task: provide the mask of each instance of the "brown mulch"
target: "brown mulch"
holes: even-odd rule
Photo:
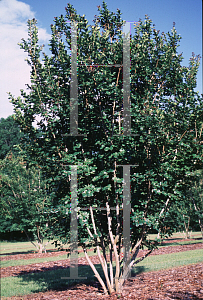
[[[55,249],[51,249],[46,251],[48,252],[46,253],[36,253],[34,250],[33,253],[24,254],[26,253],[20,254],[8,254],[6,255],[3,253],[4,254],[0,254],[0,257],[1,261],[10,260],[15,260],[26,259],[26,260],[30,259],[48,257],[58,256],[62,255],[67,254],[67,251],[63,250],[58,251]],[[164,246],[169,243],[181,242],[185,242],[185,239],[172,239],[174,240],[168,239],[167,241],[167,239],[160,245]],[[194,241],[194,239],[187,239],[187,241]],[[87,249],[87,251],[93,251],[93,249]],[[83,250],[79,250],[78,252],[83,252]],[[165,254],[160,252],[157,254]],[[181,250],[179,251],[183,251],[185,250]],[[185,245],[181,246],[182,247]],[[165,252],[168,253],[170,252]],[[175,247],[174,245],[173,247]]]
[[[118,299],[125,300],[165,300],[180,299],[184,300],[189,299],[203,299],[203,263],[199,263],[161,271],[156,271],[140,274],[133,278],[127,280],[120,298],[115,295],[105,296],[98,288],[98,284],[95,282],[90,285],[80,284],[70,287],[66,290],[58,291],[39,292],[34,294],[16,297],[2,297],[2,300],[68,300],[108,300],[114,300]]]
[[[63,250],[57,251],[59,250],[51,249],[44,253],[38,253],[35,251],[34,251],[31,253],[25,254],[27,253],[19,254],[6,254],[8,255],[2,254],[3,255],[0,259],[2,260],[0,261],[10,260],[14,260],[27,259],[25,260],[37,258],[49,257],[58,256],[62,255],[67,254],[67,251]],[[87,249],[87,251],[94,251],[91,249]],[[78,252],[83,252],[83,250],[79,250]]]
[[[32,250],[31,253],[17,253],[13,254],[9,253],[4,253],[0,254],[0,257],[1,261],[10,260],[30,259],[36,258],[49,257],[50,257],[63,255],[68,253],[69,252],[64,249],[59,250],[55,249],[48,249],[46,253],[37,253],[36,251]],[[178,243],[185,242],[185,239],[167,239],[159,245],[164,246],[165,246],[170,243]],[[187,241],[194,241],[194,239],[187,239]],[[87,251],[93,251],[93,249],[87,249]],[[83,250],[79,249],[78,252],[83,252]]]
[[[24,259],[26,260],[38,258],[49,257],[51,257],[63,255],[68,253],[65,251],[53,251],[55,252],[40,253],[36,253],[22,254],[7,255],[0,258],[2,260],[0,261],[13,260],[19,260]]]
[[[183,300],[190,299],[203,299],[203,263],[200,263],[164,270],[145,273],[141,273],[126,281],[122,294],[119,298],[114,294],[106,297],[102,292],[99,284],[96,280],[90,284],[78,284],[63,290],[58,291],[54,290],[16,297],[2,297],[2,300],[64,300],[101,300],[99,299],[114,300],[118,299],[124,300],[128,299],[137,300],[156,300],[179,299]],[[42,272],[50,270],[60,269],[69,267],[70,262],[69,258],[64,260],[11,267],[1,268],[1,277],[13,276],[17,276],[30,273]],[[154,251],[149,255],[158,255],[198,249],[203,249],[203,243],[197,243],[195,244],[177,246],[164,246]],[[2,257],[2,260],[13,259],[29,259],[34,258],[56,256],[68,253],[64,251],[39,254],[35,253],[12,255]],[[85,258],[78,258],[78,265],[88,265],[88,264]],[[98,256],[92,256],[91,259],[94,264],[98,264],[99,262]],[[140,250],[138,257],[140,257],[146,254],[147,250]]]
[[[1,277],[16,276],[22,275],[30,273],[36,273],[53,270],[60,269],[68,268],[70,265],[70,259],[62,259],[64,260],[49,261],[49,262],[29,264],[27,265],[14,266],[6,267],[1,269]],[[203,249],[203,243],[196,243],[198,244],[193,244],[177,246],[168,246],[162,247],[153,251],[149,256],[156,255],[167,254],[172,253],[192,250],[199,249]],[[12,259],[27,259],[43,257],[50,257],[52,253],[44,253],[37,256],[34,254],[24,254],[22,258],[22,254],[18,255],[13,255],[15,258]],[[78,259],[78,265],[88,265],[86,258],[82,257]],[[91,257],[91,261],[95,264],[99,264],[100,263],[99,259],[97,255]],[[140,250],[137,257],[141,257],[149,251],[146,250]],[[63,252],[64,255],[67,252],[63,251]],[[61,254],[61,251],[58,253]],[[55,251],[54,257],[56,253]]]

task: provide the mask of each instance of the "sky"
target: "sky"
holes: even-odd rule
[[[14,0],[0,0],[0,66],[1,70],[0,75],[0,118],[6,118],[13,113],[13,106],[9,101],[7,92],[11,92],[12,95],[16,97],[20,96],[20,89],[26,89],[25,84],[30,82],[30,69],[25,61],[26,55],[18,45],[22,38],[27,39],[27,20],[34,18],[38,20],[39,36],[39,42],[46,45],[45,50],[47,50],[51,32],[50,25],[54,23],[54,17],[60,16],[61,14],[65,14],[65,9],[68,0],[26,0],[22,1]],[[146,13],[155,25],[155,28],[161,32],[170,32],[173,26],[175,21],[177,33],[181,35],[180,47],[178,47],[178,53],[183,53],[184,60],[181,65],[188,66],[193,51],[197,55],[203,56],[202,51],[202,0],[106,0],[109,10],[115,12],[119,8],[122,13],[122,18],[127,21],[136,21],[145,19]],[[97,6],[102,4],[102,0],[71,0],[70,2],[80,15],[85,15],[91,25],[94,17],[98,12]],[[202,85],[202,58],[197,78],[197,86],[195,90],[203,94]]]

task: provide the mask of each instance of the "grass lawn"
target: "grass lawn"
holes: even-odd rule
[[[49,257],[35,258],[31,259],[11,260],[2,261],[1,263],[1,267],[15,266],[24,265],[32,264],[37,263],[47,262],[51,261],[55,261],[64,260],[70,258],[70,255],[68,258],[67,254],[62,255]],[[93,256],[98,254],[93,252],[95,251],[88,251],[88,255]],[[78,254],[78,257],[83,257],[85,256],[83,252],[82,252]]]
[[[4,253],[6,255],[11,254],[23,254],[37,252],[37,249],[30,243],[32,242],[12,242],[2,241],[0,242],[1,248],[1,257],[2,257]],[[55,248],[54,244],[51,244],[52,241],[50,241],[49,244],[47,244],[46,248],[49,249],[55,249]],[[44,244],[46,244],[47,241],[45,240]]]
[[[49,271],[38,273],[31,273],[31,274],[13,277],[6,277],[1,279],[2,283],[2,291],[1,289],[2,296],[6,297],[29,294],[34,293],[41,291],[45,291],[53,289],[65,288],[70,285],[73,284],[73,280],[65,279],[61,279],[61,277],[70,277],[69,269],[59,269],[57,270]],[[203,261],[203,249],[199,249],[195,250],[181,252],[162,255],[152,256],[147,258],[135,266],[131,272],[135,275],[144,272],[155,271],[196,263]],[[89,266],[83,266],[79,268],[79,277],[87,277],[86,283],[95,280],[94,274]],[[102,275],[102,270],[100,265],[96,265],[98,271]],[[77,280],[74,282],[84,282],[84,280]]]
[[[37,252],[36,248],[29,242],[12,242],[2,241],[0,242],[1,248],[0,247],[1,257],[8,255],[17,254],[21,254],[32,253]],[[196,240],[197,238],[201,238],[201,233],[199,232],[193,232],[191,236],[193,240],[187,241],[188,240],[177,242],[173,242],[174,239],[178,239],[182,240],[184,237],[182,233],[175,233],[169,238],[171,242],[166,244],[166,246],[180,245],[193,243],[202,242],[202,240]],[[50,243],[46,246],[47,250],[47,251],[56,249],[53,243],[52,245],[50,240]],[[148,238],[152,239],[156,238],[157,234],[150,234]],[[45,239],[45,243],[47,242]]]
[[[143,269],[145,273],[146,272],[160,270],[167,269],[184,265],[198,263],[203,262],[203,249],[196,249],[198,250],[193,250],[181,252],[159,255],[149,256],[141,262],[137,264],[134,268],[135,274],[137,271],[135,270]]]
[[[61,277],[69,277],[69,269],[58,269],[49,271],[12,277],[6,277],[1,279],[2,284],[1,287],[1,295],[5,297],[30,294],[41,291],[46,291],[52,289],[65,288],[70,285],[73,284],[73,280],[65,279],[61,279]],[[157,270],[166,269],[194,263],[203,262],[203,249],[193,250],[154,256],[150,256],[135,266],[132,271],[132,275],[135,274]],[[10,243],[4,242],[0,245],[5,256],[7,252],[11,254],[18,253],[29,253],[34,247],[29,243]],[[56,260],[67,259],[67,255],[60,255],[62,256],[49,257],[25,260],[13,260],[3,261],[1,265],[3,267],[9,266],[24,265],[32,263],[37,263]],[[95,280],[94,274],[89,266],[79,267],[79,277],[88,277],[85,281],[86,283]],[[178,234],[174,234],[171,238],[171,243],[167,243],[168,246],[198,242],[202,242],[202,240],[183,241],[174,243],[172,239],[182,239],[184,235]],[[193,233],[194,238],[200,238],[202,234],[198,233]],[[102,270],[100,265],[96,265],[97,270],[102,274]],[[83,253],[79,253],[79,257],[84,255]],[[84,280],[79,281],[74,281],[75,282],[83,282]],[[90,252],[90,256],[95,253]]]

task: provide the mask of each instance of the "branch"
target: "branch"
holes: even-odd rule
[[[114,100],[113,107],[113,111],[112,126],[112,136],[113,136],[114,122],[115,118],[114,120],[115,108],[115,98]],[[119,69],[116,82],[116,87],[117,87],[120,74],[121,68],[120,66]]]
[[[108,275],[107,263],[105,259],[104,258],[104,262],[103,262],[100,251],[98,243],[98,235],[96,229],[95,222],[92,209],[92,206],[90,206],[90,210],[92,222],[93,227],[95,235],[97,235],[96,242],[97,251],[100,262],[105,276],[108,288],[110,293],[114,292],[113,288],[111,286]]]
[[[108,292],[104,283],[102,279],[96,269],[94,265],[91,261],[87,254],[87,252],[86,248],[83,248],[85,255],[86,258],[88,262],[94,273],[96,278],[97,278],[103,289],[105,294],[106,294],[107,296]]]
[[[125,264],[125,267],[122,272],[119,279],[119,286],[118,291],[120,292],[125,281],[128,276],[129,273],[134,263],[135,258],[136,258],[139,251],[140,245],[142,241],[142,237],[141,240],[136,244],[131,253],[131,254],[127,260]]]
[[[57,148],[56,146],[58,154],[61,160],[62,157],[61,154],[59,151],[58,145]],[[52,132],[51,132],[53,136],[54,139],[56,139],[56,137],[54,133]]]
[[[36,244],[33,243],[30,238],[28,234],[24,228],[23,232],[24,231],[29,241],[33,244],[36,249],[37,247],[37,250],[39,250]]]
[[[145,255],[133,263],[131,267],[135,264],[136,264],[145,259],[148,255],[152,253],[153,249],[151,250]]]
[[[113,266],[112,261],[113,263],[112,252],[112,246],[110,241],[109,239],[109,243],[110,257],[109,267],[110,269],[110,274],[111,286],[113,287],[114,284],[113,279]]]
[[[200,139],[201,137],[202,132],[203,128],[203,124],[202,124],[199,136]]]
[[[99,102],[99,108],[102,122],[102,124],[104,131],[107,141],[108,141],[108,133],[105,127],[105,125],[103,119],[101,107],[101,102]]]
[[[103,289],[105,294],[108,294],[108,292],[104,283],[104,282],[97,271],[94,265],[91,261],[89,257],[88,256],[87,251],[85,247],[83,247],[83,250],[85,254],[85,256],[88,262],[94,273],[96,277],[100,283]],[[87,225],[86,227],[88,232],[91,238],[94,239],[93,235]],[[82,216],[81,214],[82,221],[84,222]],[[102,265],[103,262],[100,261]],[[89,208],[92,209],[92,207]],[[99,258],[100,260],[100,255]]]
[[[195,128],[196,138],[196,140],[198,135],[197,131],[196,121],[196,119],[195,122]]]
[[[182,135],[180,139],[179,140],[180,142],[181,140],[186,133],[188,131],[186,130]]]
[[[166,201],[164,206],[159,215],[159,219],[160,218],[167,206],[170,199],[169,197],[167,200],[168,201]],[[157,238],[159,238],[160,232],[160,227],[159,229]]]
[[[167,201],[166,201],[164,206],[159,215],[159,219],[160,218],[164,211],[167,206],[170,199],[168,197]]]
[[[115,257],[116,263],[116,268],[115,281],[116,291],[118,286],[118,281],[120,270],[120,265],[119,258],[116,246],[116,243],[117,239],[114,240],[112,230],[111,226],[112,227],[111,221],[110,208],[108,202],[106,202],[107,212],[108,228],[111,244],[112,244]]]
[[[4,182],[8,187],[9,185],[9,187],[11,190],[15,198],[17,198],[17,196],[12,188],[10,184],[5,181]]]

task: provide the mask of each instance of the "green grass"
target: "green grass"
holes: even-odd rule
[[[134,267],[134,271],[136,272],[136,268],[144,268],[146,272],[167,269],[184,265],[192,264],[196,263],[203,262],[203,249],[196,249],[198,250],[193,250],[180,252],[161,255],[148,256],[148,257]]]
[[[172,233],[174,234],[170,237],[168,238],[171,239],[184,239],[185,237],[183,233],[181,232],[175,232],[177,233]],[[202,236],[200,231],[196,231],[198,232],[192,232],[191,237],[192,238],[201,238]],[[157,234],[149,234],[149,236],[151,239],[155,239],[157,236]]]
[[[1,263],[1,267],[16,266],[32,264],[37,263],[47,262],[51,261],[55,261],[64,260],[69,258],[71,258],[66,255],[68,254],[66,254],[62,255],[49,257],[40,258],[36,258],[25,260],[27,259],[15,260],[10,260],[2,261]],[[94,253],[94,251],[88,251],[88,254],[91,256],[95,255],[98,253]],[[85,256],[83,252],[82,252],[78,254],[78,257],[83,257]]]
[[[31,273],[31,274],[14,277],[10,277],[2,278],[2,286],[1,290],[2,296],[7,297],[15,296],[19,295],[23,295],[40,292],[41,291],[64,289],[73,284],[77,282],[84,282],[89,283],[95,279],[93,272],[89,266],[82,266],[79,270],[79,277],[87,277],[86,281],[82,280],[61,279],[61,277],[69,277],[70,275],[69,269],[61,269],[50,271],[43,272],[39,273]],[[99,272],[101,272],[101,268],[98,264],[97,268]]]
[[[24,260],[9,260],[3,261],[2,260],[1,265],[2,269],[4,267],[15,266],[26,265],[45,262],[53,261],[57,261],[67,259],[67,255],[63,255],[51,257],[37,258],[27,260],[23,259]]]
[[[158,248],[169,246],[174,246],[183,245],[196,244],[203,243],[203,240],[195,240],[189,241],[185,240],[183,241],[177,242],[173,242],[167,243],[163,245],[158,246]]]
[[[12,242],[2,241],[0,242],[1,250],[1,257],[5,256],[9,254],[23,254],[37,252],[37,249],[29,242]],[[183,244],[183,242],[174,243],[173,240],[174,239],[182,239],[184,238],[182,233],[174,233],[172,237],[168,238],[171,240],[170,246],[174,245]],[[192,239],[193,237],[194,241],[189,241],[185,240],[184,244],[188,243],[203,242],[201,241],[194,240],[197,238],[201,238],[201,233],[199,232],[193,232],[192,235]],[[48,250],[51,249],[56,249],[54,245],[50,242],[46,247]],[[153,239],[157,237],[157,234],[150,234],[148,238]],[[47,242],[47,240],[44,241]]]
[[[2,284],[1,289],[2,296],[6,297],[30,294],[41,291],[44,291],[52,289],[66,288],[74,283],[73,280],[61,279],[61,277],[69,277],[69,269],[59,269],[57,270],[53,270],[37,273],[32,273],[25,275],[2,278],[1,280]],[[162,255],[150,256],[135,266],[131,273],[137,274],[143,272],[147,272],[151,271],[171,268],[194,263],[203,262],[203,249],[194,250],[181,252]],[[29,242],[1,242],[1,257],[11,254],[29,253],[33,253],[35,249],[33,245]],[[35,263],[39,263],[51,261],[55,261],[67,259],[67,254],[63,255],[25,260],[12,260],[2,261],[1,267],[24,265]],[[170,243],[165,244],[164,246],[172,246],[197,243],[202,243],[202,240],[196,240],[196,238],[200,238],[201,236],[200,232],[192,233],[193,241],[182,241],[174,242],[173,239],[183,239],[183,233],[177,233],[170,237]],[[89,266],[79,267],[79,276],[88,278],[85,282],[87,283],[95,280],[94,274]],[[97,264],[96,268],[102,274],[101,266]],[[49,244],[46,249],[55,249],[53,245]],[[84,257],[84,252],[79,253],[79,257]],[[150,235],[151,239],[156,237],[156,235]],[[90,255],[96,255],[91,250]],[[85,280],[78,280],[74,282],[82,282]]]
[[[6,297],[29,294],[41,291],[44,291],[52,289],[60,289],[66,288],[72,284],[73,284],[73,280],[61,279],[61,277],[69,277],[69,269],[59,269],[57,270],[49,271],[38,273],[31,273],[27,275],[23,275],[14,277],[10,277],[2,278],[2,296]],[[196,263],[203,262],[203,250],[199,249],[195,250],[181,252],[162,255],[152,256],[147,258],[143,261],[136,265],[133,270],[133,273],[137,274],[139,273],[159,270],[163,269],[167,269],[184,265],[192,264]],[[83,276],[87,277],[86,283],[95,280],[94,274],[89,266],[83,266],[79,268],[79,276]],[[96,265],[97,269],[102,274],[100,265]],[[84,280],[78,280],[74,282],[84,282]]]
[[[42,263],[52,261],[64,260],[69,258],[66,253],[65,255],[61,255],[49,257],[35,258],[31,259],[11,260],[2,261],[1,263],[1,267],[17,266],[24,265],[39,263]],[[173,246],[191,244],[198,243],[202,243],[202,241],[200,240],[198,241],[187,241],[175,243],[169,243],[165,245],[164,246]],[[88,253],[90,256],[97,255],[97,253],[95,253],[92,251],[88,251]],[[84,257],[84,253],[82,252],[80,253],[79,253],[78,257]],[[162,247],[164,247],[163,246],[159,246],[159,248]]]
[[[1,257],[7,256],[9,254],[18,254],[23,253],[21,254],[33,253],[33,250],[34,246],[29,242],[1,242]],[[67,254],[63,254],[65,255],[60,255],[51,257],[47,257],[35,258],[31,259],[11,260],[2,261],[1,263],[1,267],[15,266],[26,265],[30,264],[47,262],[68,259]],[[195,239],[191,241],[186,241],[188,240],[177,242],[173,242],[173,239],[177,239],[178,238],[182,239],[181,235],[183,234],[176,233],[170,238],[171,242],[164,245],[160,245],[159,247],[172,246],[183,245],[197,243],[202,243],[202,240],[197,240]],[[196,238],[201,236],[202,235],[198,232],[192,234]],[[47,249],[55,249],[54,245],[49,244]],[[82,252],[80,253],[79,253],[78,257],[84,257],[84,253]],[[97,254],[91,251],[92,252],[88,252],[90,256],[91,255],[95,255]],[[156,237],[156,235],[150,235],[151,239]],[[7,255],[5,254],[8,253]]]
[[[32,242],[13,242],[1,241],[0,243],[1,249],[0,249],[1,254],[21,254],[21,253],[23,254],[37,252],[37,249],[30,243]],[[51,242],[45,247],[48,249],[55,249],[55,246],[51,244]],[[44,244],[48,241],[46,240],[45,239]],[[0,255],[2,256],[4,255]]]

